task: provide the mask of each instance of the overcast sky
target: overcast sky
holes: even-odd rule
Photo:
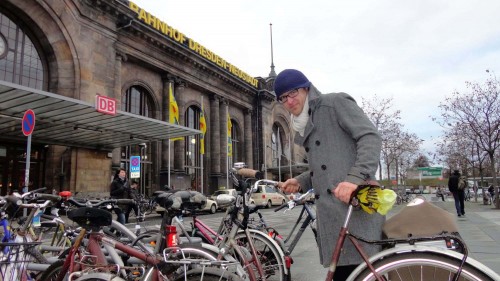
[[[357,1],[337,0],[312,0],[306,1],[284,0],[215,0],[209,1],[193,0],[171,1],[147,0],[134,0],[139,6],[252,76],[268,77],[270,70],[271,58],[270,23],[272,23],[274,63],[277,73],[286,68],[300,69],[323,93],[343,91],[350,94],[361,104],[361,97],[369,98],[375,94],[380,97],[393,97],[395,109],[401,110],[402,120],[406,130],[425,140],[423,150],[432,151],[435,139],[441,136],[441,130],[428,116],[439,114],[438,104],[455,91],[465,91],[465,81],[484,82],[488,77],[487,69],[500,76],[500,0],[412,0],[361,0]]]

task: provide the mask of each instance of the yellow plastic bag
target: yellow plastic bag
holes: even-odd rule
[[[386,189],[382,189],[376,186],[367,186],[367,187],[359,191],[357,197],[363,210],[370,214],[377,212],[382,215],[386,215],[393,206],[395,202],[397,197],[396,193],[392,190]]]

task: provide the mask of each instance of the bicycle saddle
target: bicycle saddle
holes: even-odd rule
[[[110,226],[112,222],[112,213],[106,210],[96,208],[86,207],[82,207],[68,212],[67,217],[76,223],[80,226],[84,228],[97,228],[105,226]]]
[[[179,190],[175,191],[163,192],[156,196],[155,201],[162,207],[168,210],[175,210],[190,209],[190,210],[203,208],[206,204],[207,200],[204,195],[196,191]]]

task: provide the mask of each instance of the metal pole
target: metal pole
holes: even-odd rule
[[[288,136],[289,148],[289,152],[288,156],[290,172],[290,178],[293,178],[292,167],[292,162],[291,147],[292,143],[291,145],[291,139],[290,132]]]
[[[27,192],[29,191],[28,186],[29,188],[29,183],[30,165],[31,145],[31,133],[29,136],[28,134],[27,145],[26,163],[25,168],[25,185],[23,189],[23,193]],[[27,215],[27,209],[25,208],[23,208],[23,216],[26,217]]]
[[[172,186],[171,181],[170,164],[171,160],[170,162],[171,156],[171,141],[169,138],[168,143],[168,164],[167,168],[168,176],[168,185],[171,189]]]
[[[267,166],[266,162],[267,156],[266,150],[267,152],[267,145],[265,143],[265,139],[264,141],[264,160],[263,158],[264,162],[263,160],[264,164],[264,174],[265,176],[263,177],[267,178]]]
[[[277,132],[278,145],[277,149],[278,165],[278,178],[281,183],[281,144],[280,133],[279,126]]]

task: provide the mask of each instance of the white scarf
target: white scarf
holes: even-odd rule
[[[303,137],[304,135],[305,128],[307,124],[309,117],[308,110],[309,112],[308,95],[306,95],[304,106],[302,112],[297,116],[293,116],[295,115],[291,114],[292,128],[296,131]]]

